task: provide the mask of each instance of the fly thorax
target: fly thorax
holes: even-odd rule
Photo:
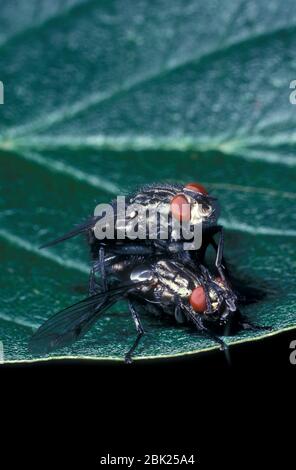
[[[177,295],[182,298],[187,298],[191,293],[191,289],[189,284],[189,280],[177,273],[174,269],[174,264],[164,261],[159,261],[156,266],[158,278],[160,283],[163,287],[163,292],[167,291],[167,297]]]
[[[143,282],[143,284],[140,284],[138,288],[143,292],[147,292],[156,284],[157,280],[152,270],[144,266],[140,266],[142,267],[137,267],[133,269],[130,275],[130,280],[135,283],[139,283]]]

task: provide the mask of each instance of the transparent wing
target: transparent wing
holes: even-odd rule
[[[95,224],[98,219],[98,217],[91,217],[83,223],[79,225],[72,230],[61,236],[47,243],[40,246],[40,249],[46,248],[54,245],[64,241],[73,237],[79,234],[86,232],[95,226]]]
[[[97,320],[104,311],[121,298],[138,284],[134,283],[117,287],[106,292],[96,294],[81,301],[57,313],[47,320],[33,335],[29,343],[29,348],[32,353],[39,354],[43,354],[72,343],[83,336]]]

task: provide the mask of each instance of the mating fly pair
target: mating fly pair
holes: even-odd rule
[[[86,233],[93,260],[93,267],[90,274],[89,297],[53,316],[42,325],[32,337],[30,347],[33,352],[46,353],[70,343],[82,337],[105,311],[122,298],[126,298],[138,334],[134,343],[126,355],[126,362],[130,362],[133,354],[144,332],[140,317],[142,310],[155,315],[173,315],[178,323],[189,322],[199,331],[218,342],[223,349],[225,345],[217,333],[226,334],[233,323],[243,328],[252,327],[242,317],[237,307],[237,297],[226,278],[223,266],[223,229],[217,224],[218,212],[217,201],[209,195],[201,185],[192,183],[185,186],[163,184],[147,186],[127,198],[127,204],[139,203],[148,209],[164,203],[169,204],[171,217],[168,221],[168,240],[148,239],[135,241],[114,239],[98,240],[95,236],[95,226],[99,217],[92,217],[69,233],[45,246],[49,246],[82,233]],[[197,251],[184,251],[183,239],[177,239],[173,231],[172,218],[193,222],[202,220],[203,242]],[[213,274],[205,265],[205,254],[210,244],[215,248],[217,273]],[[212,236],[219,232],[220,235],[218,245]],[[97,280],[97,273],[101,274],[99,282]]]
[[[144,239],[131,240],[127,235],[123,241],[119,236],[117,228],[123,222],[115,217],[113,221],[114,230],[111,238],[98,239],[96,228],[103,218],[102,216],[93,216],[64,235],[42,246],[41,248],[52,246],[82,233],[86,234],[93,262],[93,266],[90,275],[90,293],[93,293],[96,273],[100,273],[102,279],[104,279],[104,270],[105,258],[111,255],[113,260],[132,257],[138,260],[161,257],[172,257],[185,264],[192,262],[195,264],[204,263],[205,255],[208,246],[212,245],[217,253],[216,264],[220,277],[224,278],[224,271],[222,267],[223,255],[223,246],[224,240],[222,227],[217,224],[219,213],[219,207],[216,199],[207,193],[201,184],[191,183],[184,186],[177,184],[161,184],[147,185],[125,198],[125,208],[140,206],[143,210],[140,215],[135,211],[126,212],[124,222],[127,233],[130,225],[136,224],[144,229]],[[202,227],[202,244],[198,250],[184,250],[184,241],[189,243],[196,240],[190,239],[184,240],[183,233],[175,233],[175,220],[183,226],[186,222],[192,227],[198,225]],[[156,236],[149,238],[150,222],[148,214],[154,214],[161,207],[167,206],[169,218],[165,222],[162,218],[157,219],[155,230]],[[118,215],[118,203],[116,199],[110,204],[114,214]],[[165,224],[166,240],[160,238]],[[219,240],[217,245],[213,237],[219,232]],[[107,226],[108,221],[103,220]]]

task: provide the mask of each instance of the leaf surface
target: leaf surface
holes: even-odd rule
[[[0,221],[1,276],[0,338],[4,346],[5,359],[9,361],[31,360],[26,344],[34,329],[56,311],[80,299],[85,295],[89,258],[84,241],[76,239],[47,250],[38,250],[39,245],[63,233],[93,212],[95,206],[144,183],[160,181],[198,181],[208,187],[220,200],[222,208],[221,220],[226,230],[226,256],[239,279],[248,279],[268,292],[265,299],[244,309],[253,322],[272,326],[272,334],[296,326],[295,265],[295,180],[296,108],[289,101],[290,83],[296,76],[296,12],[292,1],[220,1],[204,2],[168,0],[150,2],[146,0],[98,2],[85,0],[44,1],[41,9],[37,0],[26,3],[17,0],[2,7],[0,17],[0,78],[5,88],[5,104],[0,106]],[[121,358],[133,341],[135,333],[125,303],[107,313],[81,341],[49,356]],[[147,317],[144,321],[147,332],[138,351],[140,357],[157,357],[201,351],[215,346],[212,342],[185,328],[170,326]],[[251,340],[263,336],[264,332],[245,332],[226,339],[228,343]]]

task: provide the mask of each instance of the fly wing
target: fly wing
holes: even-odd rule
[[[100,315],[108,308],[122,297],[139,283],[129,283],[105,292],[98,293],[79,302],[57,313],[50,318],[35,332],[30,341],[29,346],[30,351],[35,354],[46,354],[53,350],[70,344],[82,337],[91,327],[97,320]]]
[[[42,325],[39,328],[32,337],[29,344],[29,349],[34,353],[46,353],[71,343],[82,337],[89,329],[97,319],[99,314],[103,312],[105,308],[109,307],[113,302],[104,298],[100,300],[95,296],[84,300],[55,314]]]
[[[51,241],[40,246],[40,249],[47,248],[54,245],[67,240],[80,234],[88,232],[90,235],[89,242],[92,246],[96,239],[93,231],[97,222],[103,217],[105,223],[105,217],[102,213],[101,215],[95,215],[89,218],[83,223],[78,225],[70,231],[63,235]],[[116,223],[116,201],[112,201],[111,205],[115,219],[111,218],[110,223],[114,223],[114,227],[116,226],[115,221]],[[127,206],[125,204],[125,209]]]
[[[98,217],[92,217],[88,219],[83,223],[79,225],[72,230],[61,236],[47,243],[40,246],[40,249],[46,248],[54,245],[64,241],[73,237],[79,234],[86,232],[94,227],[98,219]]]

